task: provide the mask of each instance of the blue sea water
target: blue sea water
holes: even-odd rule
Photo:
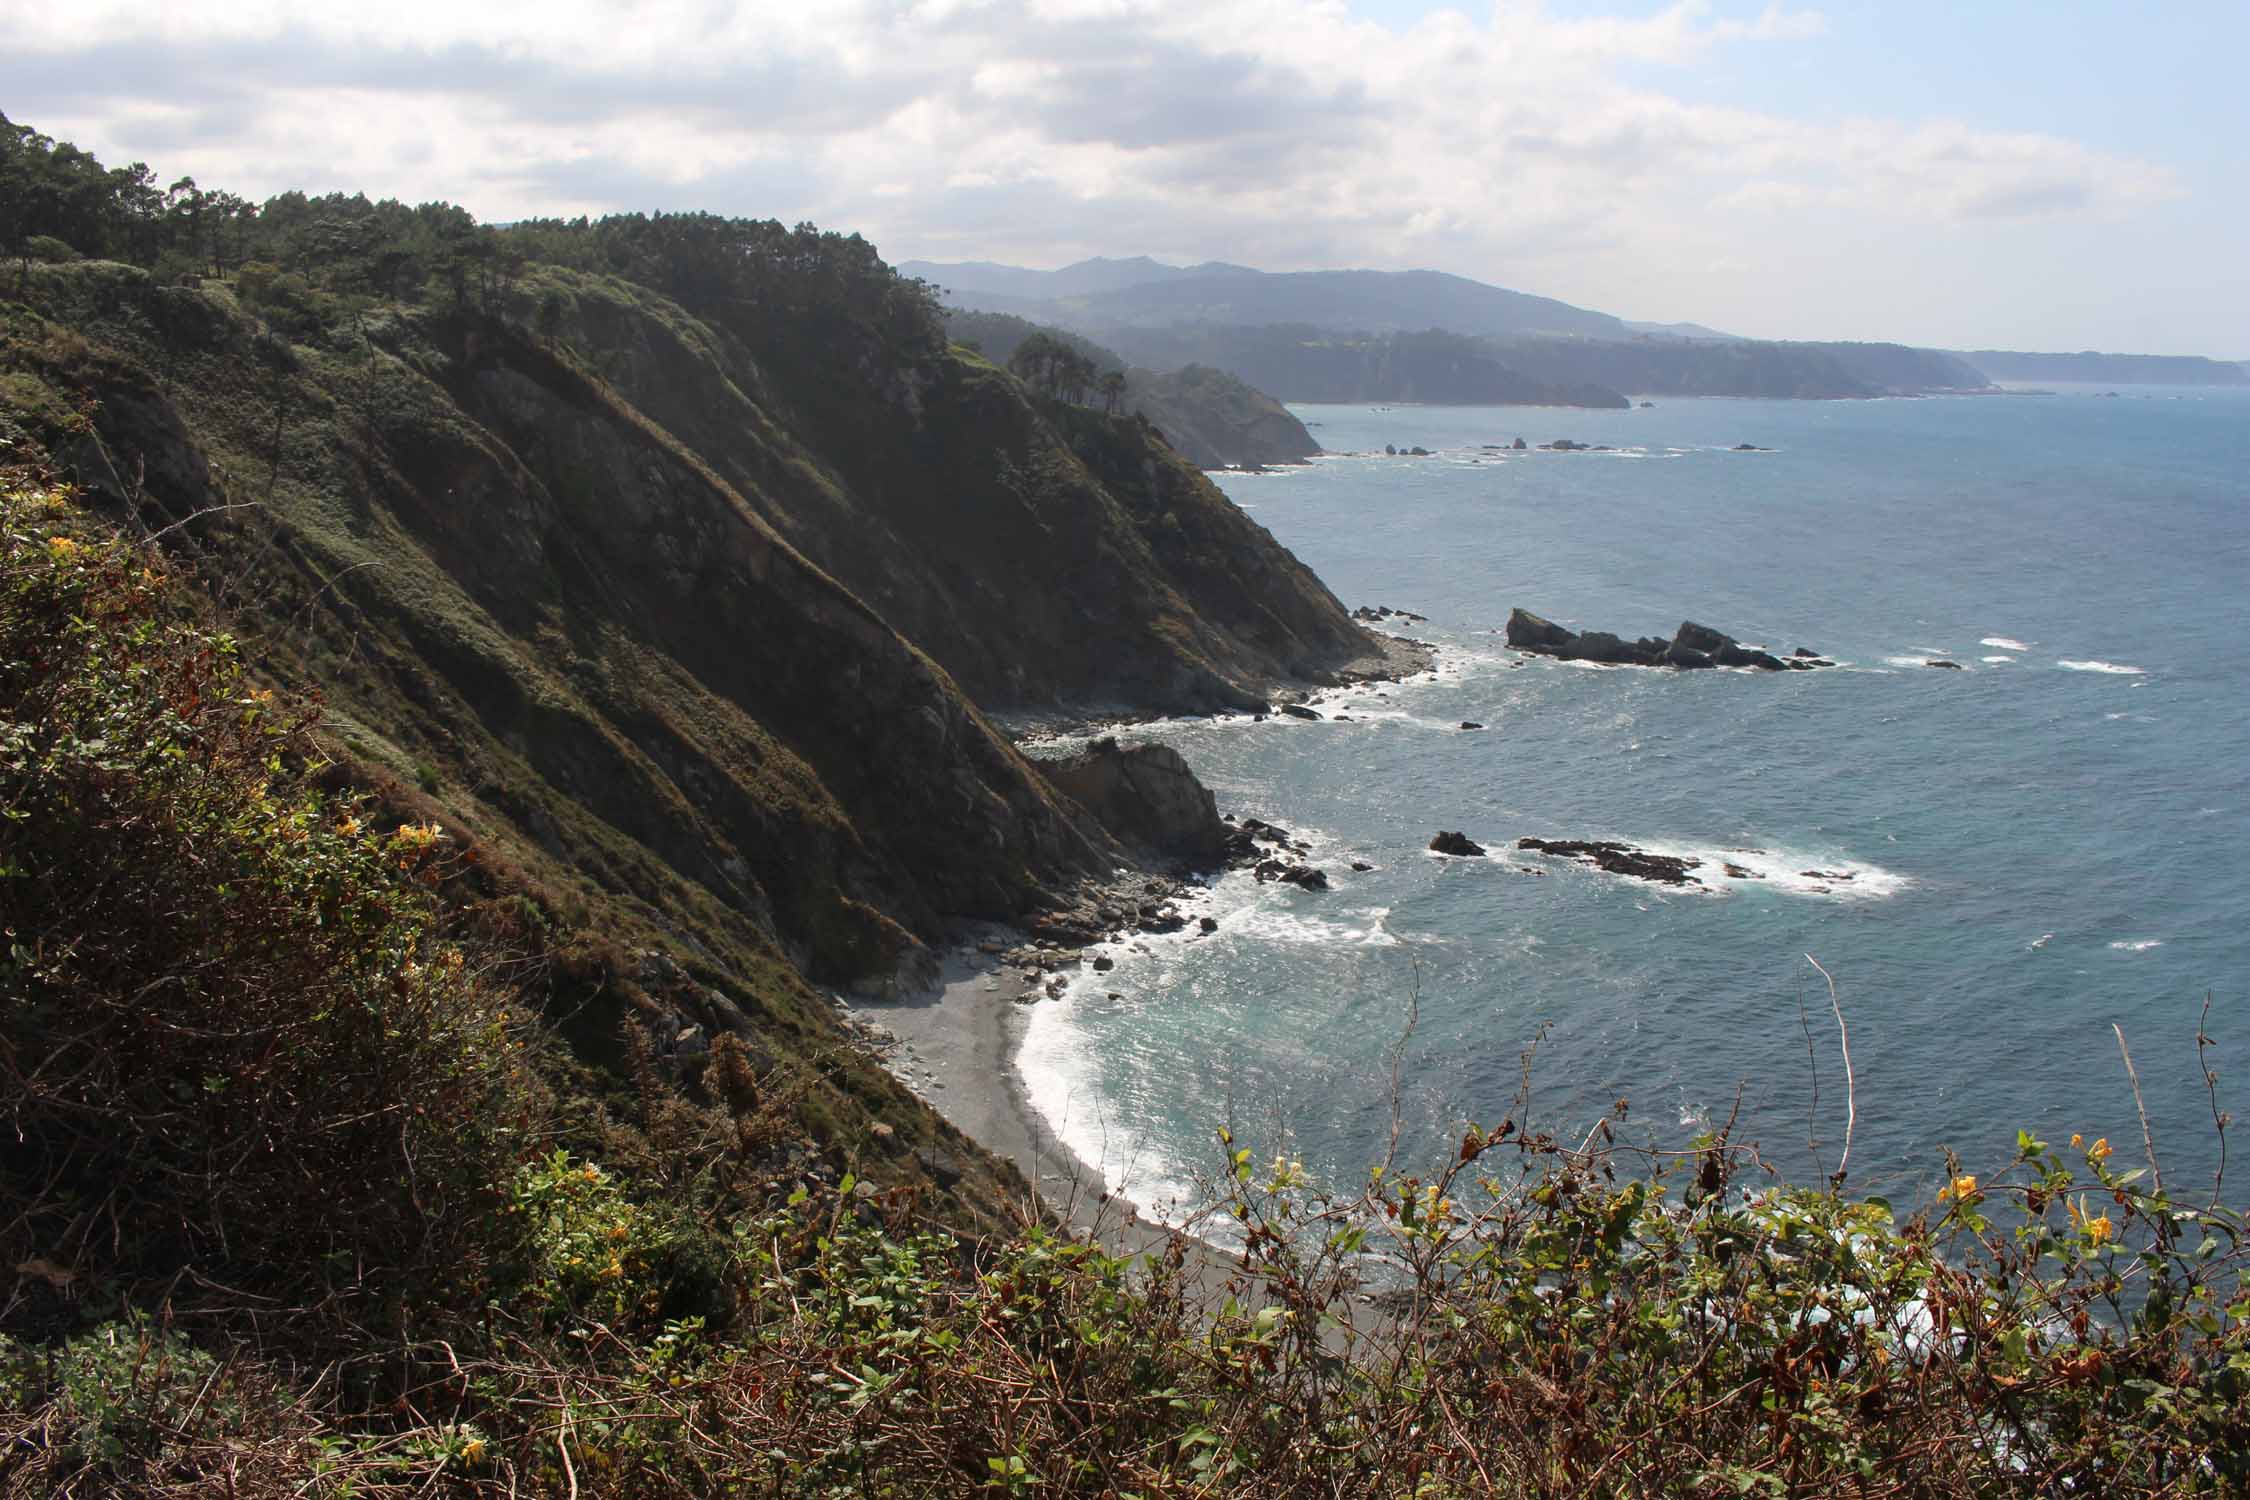
[[[1117,944],[1117,965],[1034,1010],[1019,1061],[1033,1099],[1060,1135],[1144,1206],[1182,1205],[1216,1160],[1215,1127],[1347,1185],[1386,1151],[1397,1053],[1403,1162],[1441,1153],[1466,1120],[1497,1125],[1527,1081],[1534,1124],[1581,1132],[1624,1097],[1635,1134],[1674,1143],[1740,1107],[1736,1135],[1808,1182],[1834,1167],[1846,1116],[1839,1039],[1813,956],[1836,978],[1858,1076],[1852,1186],[1913,1194],[1957,1151],[1973,1170],[2001,1165],[2019,1129],[2106,1136],[2130,1160],[2142,1139],[2112,1023],[2130,1040],[2168,1184],[2207,1192],[2218,1151],[2194,1039],[2207,993],[2222,1107],[2250,1080],[2250,392],[2124,388],[2033,396],[1834,403],[1672,400],[1631,412],[1367,406],[1295,408],[1333,455],[1299,470],[1222,477],[1223,487],[1350,603],[1417,610],[1443,658],[1435,677],[1331,695],[1319,706],[1351,722],[1169,721],[1126,731],[1182,749],[1228,811],[1275,821],[1310,839],[1335,888],[1315,894],[1228,874],[1203,899],[1219,931]],[[1791,675],[1599,669],[1517,657],[1497,633],[1515,605],[1577,627],[1666,636],[1689,618],[1781,651],[1808,644],[1845,665]],[[1525,835],[1614,839],[1703,857],[1710,889],[1673,890],[1513,850]],[[1491,453],[1518,436],[1616,445],[1617,453]],[[1438,828],[1466,830],[1492,857],[1448,861],[1424,847]],[[2240,1151],[2232,1200],[2250,1194],[2250,1154]],[[1429,458],[1383,457],[1383,444],[1434,449]],[[1770,878],[1727,880],[1725,858]]]

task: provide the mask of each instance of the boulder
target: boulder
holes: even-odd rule
[[[1552,655],[1575,638],[1573,633],[1551,621],[1520,608],[1511,611],[1504,636],[1508,644],[1516,649]]]
[[[1317,868],[1286,862],[1276,859],[1268,859],[1256,865],[1254,873],[1259,882],[1276,882],[1294,885],[1309,891],[1327,891],[1330,887],[1326,874]]]
[[[1319,721],[1324,717],[1316,711],[1299,704],[1282,704],[1279,709],[1279,713],[1295,718],[1313,721]]]
[[[1467,720],[1459,722],[1459,730],[1464,731],[1476,731],[1485,729],[1485,725],[1480,722]]]
[[[1526,440],[1519,436],[1513,442],[1510,446],[1512,451],[1525,451],[1527,448]]]
[[[1953,661],[1942,659],[1930,659],[1923,664],[1927,667],[1957,671],[1967,670],[1962,664]]]
[[[1214,799],[1176,749],[1158,743],[1122,748],[1114,738],[1104,738],[1078,754],[1037,764],[1048,782],[1087,810],[1121,843],[1199,868],[1217,866],[1225,856],[1228,831],[1217,815]]]
[[[1433,837],[1428,846],[1431,851],[1454,857],[1484,857],[1487,852],[1484,847],[1469,839],[1462,831],[1440,831]]]

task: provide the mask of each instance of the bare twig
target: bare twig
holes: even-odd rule
[[[1831,1184],[1840,1187],[1845,1177],[1856,1124],[1856,1081],[1849,1046],[1849,1035],[1833,978],[1819,962],[1807,952],[1806,958],[1826,981],[1839,1031],[1840,1045],[1846,1074],[1847,1096],[1847,1126],[1844,1146]]]
[[[2212,994],[2208,989],[2199,1020],[2196,1040],[2198,1061],[2205,1082],[2218,1143],[2218,1159],[2209,1207],[2215,1207],[2219,1204],[2227,1157],[2227,1130],[2231,1123],[2231,1113],[2220,1110],[2216,1093],[2217,1073],[2204,1062],[2204,1053],[2215,1043],[2207,1033],[2207,1024],[2212,1002]]]
[[[2161,1194],[2163,1190],[2160,1170],[2153,1143],[2153,1139],[2138,1078],[2121,1026],[2113,1022],[2113,1028],[2135,1100],[2144,1141],[2144,1149],[2151,1173],[2152,1185],[2157,1193]]]

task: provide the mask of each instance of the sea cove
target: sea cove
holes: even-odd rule
[[[1334,455],[1301,469],[1221,477],[1226,490],[1351,604],[1391,604],[1429,617],[1400,627],[1441,647],[1436,675],[1319,699],[1323,720],[1173,720],[1123,731],[1178,746],[1229,812],[1277,822],[1310,842],[1334,889],[1310,893],[1230,872],[1203,901],[1217,933],[1134,938],[1031,1015],[1019,1062],[1028,1092],[1060,1136],[1138,1202],[1191,1202],[1219,1125],[1340,1181],[1356,1179],[1389,1138],[1391,1055],[1418,1004],[1401,1071],[1404,1157],[1439,1148],[1465,1118],[1497,1126],[1523,1086],[1522,1051],[1545,1035],[1529,1075],[1534,1118],[1581,1131],[1626,1095],[1636,1130],[1673,1143],[1728,1116],[1792,1177],[1833,1167],[1845,1120],[1841,1059],[1814,957],[1838,978],[1859,1078],[1853,1179],[1864,1191],[1928,1186],[1951,1146],[1972,1166],[1997,1164],[2025,1126],[2140,1136],[2111,1023],[2131,1040],[2161,1157],[2174,1180],[2207,1183],[2216,1152],[2193,1041],[2207,989],[2221,1064],[2235,1038],[2250,943],[2237,918],[2250,807],[2238,590],[2250,564],[2250,400],[2240,391],[2128,388],[2015,399],[1806,403],[1679,399],[1621,412],[1411,407],[1292,407]],[[1680,672],[1527,659],[1499,635],[1515,606],[1579,628],[1668,636],[1688,618],[1782,653],[1809,644],[1842,664],[1820,673]],[[1520,837],[1616,840],[1705,861],[1706,885],[1667,888],[1514,849]],[[1490,857],[1449,860],[1425,848],[1437,829],[1464,830]],[[1612,445],[1612,452],[1495,452],[1519,438]]]

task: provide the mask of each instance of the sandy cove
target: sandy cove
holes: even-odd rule
[[[938,982],[921,992],[893,1000],[855,1000],[847,1013],[873,1033],[869,1038],[888,1068],[958,1129],[996,1156],[1013,1162],[1049,1209],[1078,1232],[1093,1234],[1115,1253],[1135,1256],[1164,1249],[1174,1238],[1186,1238],[1192,1256],[1219,1256],[1205,1244],[1141,1215],[1127,1199],[1109,1192],[1102,1172],[1077,1157],[1055,1135],[1029,1098],[1015,1060],[1033,1007],[1043,995],[1040,982],[987,949],[1010,949],[1034,941],[1017,929],[992,925],[942,956]],[[1226,1269],[1237,1269],[1232,1257],[1219,1257]]]

